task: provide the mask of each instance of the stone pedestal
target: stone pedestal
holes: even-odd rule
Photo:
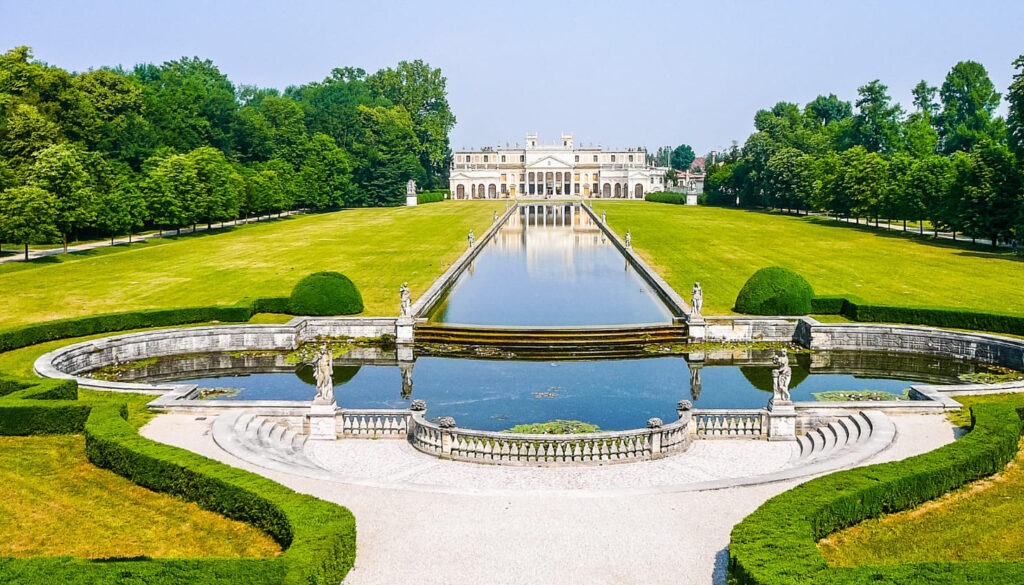
[[[686,194],[686,206],[694,206],[698,205],[698,194]]]
[[[414,335],[413,331],[415,323],[415,319],[409,316],[402,316],[397,319],[396,326],[396,343],[400,344],[412,344],[414,340]]]
[[[792,401],[773,401],[769,403],[768,411],[769,428],[768,439],[774,441],[795,440],[796,436],[797,414],[793,405]]]
[[[417,206],[418,200],[417,196],[415,195],[407,195],[406,200],[406,206]]]
[[[337,404],[314,404],[310,409],[306,416],[309,432],[309,440],[337,440],[336,427],[336,414]]]
[[[706,339],[707,333],[707,329],[706,322],[699,316],[688,321],[688,334],[691,339],[702,341]]]

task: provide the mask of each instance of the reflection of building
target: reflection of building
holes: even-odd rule
[[[665,175],[668,169],[647,165],[645,149],[634,149],[607,151],[600,148],[575,147],[572,134],[562,135],[560,144],[538,145],[536,134],[526,136],[526,145],[522,148],[485,148],[478,151],[461,151],[453,153],[450,177],[451,198],[457,199],[540,197],[564,196],[643,199],[645,193],[665,190]]]
[[[582,207],[581,203],[524,203],[504,223],[490,244],[500,250],[525,251],[527,267],[533,272],[546,267],[550,269],[565,270],[574,265],[574,250],[581,248],[596,248],[610,245],[597,223]]]

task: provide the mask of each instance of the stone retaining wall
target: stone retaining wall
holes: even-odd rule
[[[706,324],[705,337],[707,341],[748,342],[794,342],[799,322],[791,318],[779,317],[738,318],[718,317],[705,317]]]

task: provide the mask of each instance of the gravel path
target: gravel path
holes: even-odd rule
[[[293,489],[350,507],[358,521],[358,552],[356,562],[344,585],[385,585],[406,582],[429,585],[557,583],[561,585],[619,583],[701,585],[724,583],[727,542],[732,526],[772,496],[793,486],[800,481],[684,493],[632,495],[581,488],[550,493],[520,487],[530,472],[551,470],[501,468],[509,483],[501,492],[480,490],[482,486],[464,485],[480,493],[458,493],[380,488],[307,478],[263,469],[220,450],[210,436],[211,419],[199,420],[187,415],[161,415],[149,423],[141,434],[267,476]],[[872,462],[899,459],[936,448],[953,440],[953,430],[941,415],[892,416],[899,433],[894,446],[875,457]],[[415,477],[417,470],[395,470]],[[582,475],[603,469],[579,470]]]

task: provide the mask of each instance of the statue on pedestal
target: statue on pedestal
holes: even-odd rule
[[[601,222],[604,224],[606,224],[606,212],[604,211],[602,211],[601,218]]]
[[[407,197],[415,197],[417,193],[417,189],[416,180],[410,179],[407,183],[406,189],[406,193]]]
[[[407,282],[403,282],[399,290],[401,303],[400,314],[402,317],[406,317],[410,316],[411,310],[411,294],[407,285]]]
[[[497,211],[493,211],[492,220],[492,222],[496,222],[498,219],[498,213]]]
[[[791,396],[789,388],[792,378],[792,372],[789,363],[788,353],[786,349],[782,349],[780,353],[773,357],[773,363],[777,365],[777,369],[773,371],[773,394],[772,403],[787,402],[791,402]]]
[[[631,233],[628,229],[625,235],[625,247],[630,248],[631,246]]]
[[[691,292],[691,298],[692,316],[697,317],[701,316],[703,304],[703,296],[702,289],[699,282],[695,282]]]
[[[474,238],[474,233],[472,229],[470,229],[470,230],[467,237],[469,245],[472,248],[474,244],[475,236]]]
[[[335,402],[333,391],[333,356],[328,346],[324,344],[313,360],[314,375],[316,382],[317,391],[314,400],[314,404],[321,405],[329,405]]]

